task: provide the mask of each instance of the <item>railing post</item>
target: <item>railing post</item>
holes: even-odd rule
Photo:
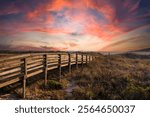
[[[93,56],[91,56],[91,61],[93,61]]]
[[[58,57],[58,63],[59,75],[59,79],[61,79],[61,54],[59,54]]]
[[[71,54],[69,52],[68,57],[68,61],[69,73],[71,73]]]
[[[76,53],[76,69],[78,69],[78,53]]]
[[[90,54],[88,57],[88,63],[90,63]]]
[[[89,55],[87,55],[87,63],[89,63]]]
[[[81,54],[81,56],[82,62],[81,63],[83,69],[83,54]]]
[[[91,56],[90,54],[90,63],[92,61]]]
[[[44,71],[45,78],[44,83],[46,87],[47,85],[48,75],[47,71],[48,73],[48,59],[47,55],[48,54],[44,55],[43,59],[44,57],[44,69],[45,73]]]
[[[92,56],[92,61],[96,60],[95,59],[95,56]]]
[[[86,56],[86,65],[88,62],[87,53]]]
[[[27,58],[24,58],[23,61],[23,65],[24,63],[23,68],[23,91],[22,94],[24,100],[26,96],[26,85],[27,71]]]

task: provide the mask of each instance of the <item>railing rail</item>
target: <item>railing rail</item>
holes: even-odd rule
[[[25,98],[26,80],[31,77],[37,75],[41,73],[45,73],[44,74],[45,85],[47,85],[48,71],[54,69],[58,68],[59,72],[59,78],[61,78],[61,68],[67,66],[68,66],[68,70],[70,74],[72,65],[76,65],[76,68],[78,68],[78,65],[81,64],[83,68],[83,64],[86,64],[93,60],[95,58],[93,55],[82,53],[36,53],[34,54],[30,54],[18,55],[6,58],[0,59],[0,88],[10,85],[17,82],[22,81],[23,87],[23,98]]]

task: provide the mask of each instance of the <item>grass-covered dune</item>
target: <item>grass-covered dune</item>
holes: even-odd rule
[[[146,57],[135,58],[131,58],[132,55],[126,54],[128,55],[121,55],[105,56],[101,56],[97,58],[98,59],[87,66],[89,67],[84,68],[81,72],[79,71],[74,72],[72,78],[78,87],[73,90],[73,95],[74,99],[150,99],[150,59],[144,58]]]

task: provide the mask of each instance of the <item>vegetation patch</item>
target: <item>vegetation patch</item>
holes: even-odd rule
[[[47,84],[46,89],[57,90],[63,89],[63,84],[57,81],[53,80],[48,80]],[[43,85],[44,85],[44,84],[43,83]]]

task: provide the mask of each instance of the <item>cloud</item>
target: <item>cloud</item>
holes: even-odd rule
[[[150,48],[149,42],[150,43],[149,37],[150,35],[142,35],[140,36],[134,37],[126,39],[127,40],[122,40],[111,44],[101,49],[101,51],[111,51],[120,52],[138,50],[145,48]]]
[[[21,50],[26,51],[53,51],[66,50],[66,48],[57,48],[53,47],[41,46],[40,47],[28,46],[27,45],[25,46],[21,45],[19,46],[20,45],[16,46],[6,45],[8,46],[4,45],[0,45],[0,50],[7,50],[16,51],[14,50],[23,51]]]
[[[20,12],[19,8],[16,7],[14,2],[10,2],[9,4],[7,3],[1,3],[0,7],[1,5],[0,11],[0,15],[6,15],[11,14],[15,14]]]
[[[126,43],[127,41],[121,40],[115,44],[110,44],[115,42],[117,36],[130,33],[132,31],[149,24],[150,12],[141,9],[145,9],[147,8],[140,7],[142,0],[114,0],[116,1],[108,0],[41,0],[34,0],[30,1],[30,0],[23,1],[15,0],[10,2],[9,0],[6,0],[1,3],[0,8],[0,36],[7,37],[9,34],[9,38],[14,35],[21,33],[24,34],[16,37],[19,39],[23,39],[22,41],[26,42],[28,35],[29,34],[34,32],[36,35],[32,34],[31,42],[33,42],[35,36],[40,43],[40,39],[37,35],[45,34],[42,39],[42,41],[48,41],[44,38],[49,38],[48,34],[49,35],[59,35],[57,36],[63,35],[60,40],[50,37],[53,43],[53,45],[36,44],[40,47],[35,47],[42,49],[51,49],[52,47],[66,50],[72,50],[74,49],[85,50],[85,45],[91,46],[90,50],[91,49],[95,50],[99,50],[108,44],[112,46],[116,47],[116,45],[121,48],[121,43]],[[26,49],[27,45],[25,46],[22,45],[22,49]],[[75,40],[81,43],[74,42],[74,40]],[[130,38],[127,42],[131,42]],[[20,41],[15,41],[20,44]],[[35,42],[32,46],[36,45]],[[53,41],[56,39],[58,41]],[[15,45],[19,47],[18,44]],[[85,41],[89,41],[88,43]],[[129,43],[126,45],[130,45]]]

